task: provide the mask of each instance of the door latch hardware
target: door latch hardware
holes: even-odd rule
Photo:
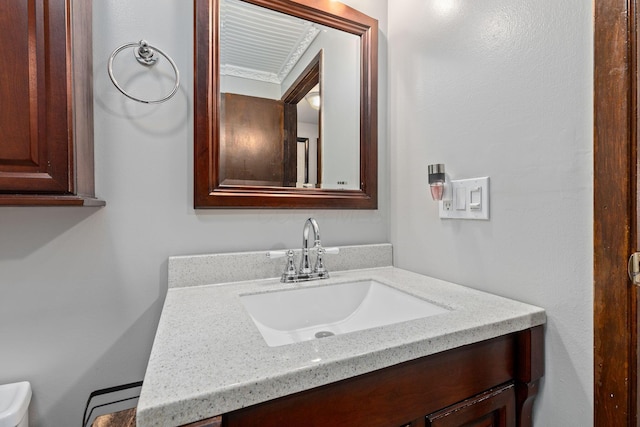
[[[640,285],[640,252],[635,252],[629,257],[628,264],[628,271],[629,277],[631,281],[634,285]]]

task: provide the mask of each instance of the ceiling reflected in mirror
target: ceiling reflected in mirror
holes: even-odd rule
[[[220,0],[220,24],[221,28],[220,39],[220,76],[232,76],[272,83],[280,85],[288,75],[320,32],[319,26],[311,22],[238,0]]]

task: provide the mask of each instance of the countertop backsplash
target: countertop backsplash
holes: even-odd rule
[[[271,259],[266,255],[268,250],[251,252],[226,253],[170,257],[168,263],[168,288],[175,288],[226,283],[232,282],[280,277],[286,265],[286,258]],[[341,246],[339,254],[325,254],[324,262],[329,272],[392,266],[392,245],[388,243],[378,244],[347,246]],[[296,266],[300,263],[301,249],[295,249],[295,256]],[[312,254],[312,262],[316,255]]]

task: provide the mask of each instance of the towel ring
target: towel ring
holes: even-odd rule
[[[147,104],[154,104],[163,103],[175,95],[179,87],[179,71],[174,61],[164,52],[158,48],[148,44],[145,40],[140,40],[139,42],[127,43],[115,49],[109,58],[108,65],[108,73],[111,80],[115,87],[125,96],[135,101]],[[175,74],[175,85],[169,94],[157,100],[146,100],[138,98],[126,92],[118,83],[113,73],[113,62],[115,57],[122,51],[131,47],[137,47],[134,51],[134,55],[139,63],[145,66],[152,66],[156,64],[159,58],[154,52],[157,52],[168,60],[172,67]]]

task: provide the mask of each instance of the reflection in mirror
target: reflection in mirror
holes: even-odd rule
[[[377,209],[377,21],[337,1],[329,0],[195,0],[195,60],[194,207],[348,208]]]
[[[359,158],[360,114],[360,40],[358,36],[239,0],[220,0],[220,72],[221,120],[220,182],[224,185],[246,185],[307,188],[358,189],[360,166]],[[315,175],[313,182],[299,182],[296,138],[307,138],[312,141]],[[241,97],[242,103],[230,101]],[[324,157],[318,160],[318,153]]]
[[[310,171],[311,167],[310,160],[310,147],[309,138],[298,137],[297,140],[298,144],[297,155],[297,186],[305,188],[313,187],[316,183],[310,181]]]

